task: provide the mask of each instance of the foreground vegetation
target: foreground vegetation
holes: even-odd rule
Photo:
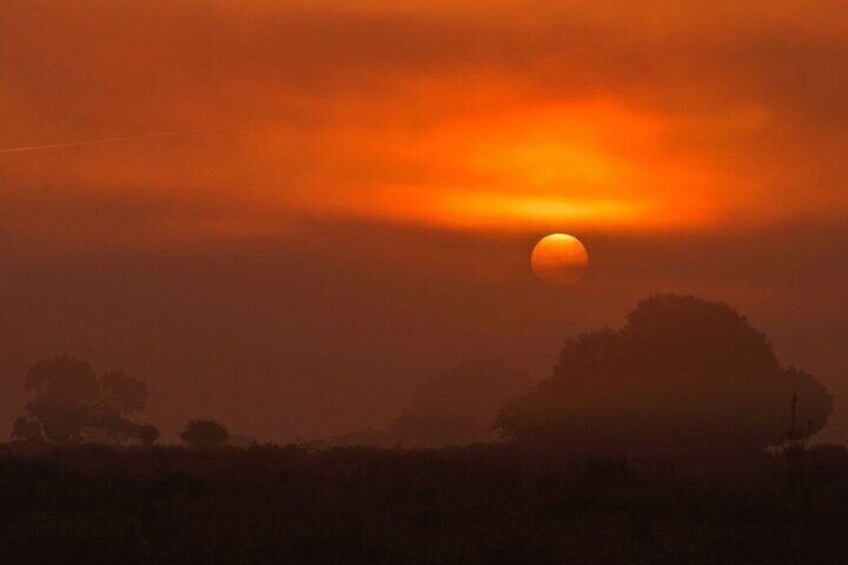
[[[196,449],[170,447],[136,448],[85,447],[65,448],[11,444],[0,450],[0,562],[225,563],[844,563],[848,557],[848,455],[843,448],[818,448],[784,456],[754,456],[735,461],[643,462],[603,459],[578,460],[531,453],[503,445],[412,451],[342,447],[321,451],[302,446]]]

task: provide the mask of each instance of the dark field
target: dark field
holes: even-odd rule
[[[796,458],[762,456],[735,463],[630,462],[608,459],[573,461],[523,452],[502,445],[419,451],[349,448],[320,451],[295,446],[199,451],[180,448],[126,449],[96,448],[26,450],[11,446],[0,453],[0,563],[10,563],[624,563],[848,563],[848,457],[842,448],[816,448]]]

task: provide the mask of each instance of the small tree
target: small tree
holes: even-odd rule
[[[229,441],[230,437],[229,433],[226,427],[217,421],[211,420],[192,420],[187,425],[185,429],[180,435],[181,439],[193,447],[211,447],[220,445]]]
[[[144,424],[137,427],[136,431],[136,435],[142,442],[145,447],[151,447],[159,438],[161,434],[158,428],[150,424]]]

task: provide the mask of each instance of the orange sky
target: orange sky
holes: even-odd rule
[[[6,148],[176,131],[196,131],[187,135],[1,155],[3,221],[7,228],[27,235],[93,239],[118,224],[127,242],[286,232],[306,218],[359,218],[453,229],[541,232],[568,226],[572,231],[719,230],[728,225],[753,227],[805,218],[844,219],[848,195],[843,189],[846,106],[846,10],[840,2],[785,3],[763,2],[594,2],[590,3],[430,2],[146,2],[143,6],[102,0],[71,2],[7,0],[4,4],[1,146]],[[86,217],[84,222],[66,222],[68,209]]]
[[[735,304],[771,337],[781,359],[810,371],[848,398],[848,302],[848,189],[848,2],[834,1],[673,1],[339,0],[0,0],[0,432],[24,402],[19,376],[35,359],[63,351],[89,358],[97,367],[122,367],[150,380],[152,419],[173,430],[189,415],[222,417],[238,431],[278,439],[340,432],[388,421],[417,383],[457,361],[499,354],[541,377],[548,373],[563,337],[607,324],[615,326],[637,300],[652,292],[693,293]],[[528,255],[541,234],[571,232],[587,245],[592,265],[583,281],[566,292],[542,289],[530,273]],[[138,139],[15,152],[10,149],[134,136]],[[838,432],[848,439],[848,413]]]

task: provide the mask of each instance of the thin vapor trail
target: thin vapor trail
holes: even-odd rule
[[[27,152],[41,150],[75,147],[104,144],[116,142],[150,139],[217,132],[222,130],[206,130],[187,130],[135,135],[69,142],[49,144],[25,146],[9,148],[0,148],[0,154],[6,154]]]

